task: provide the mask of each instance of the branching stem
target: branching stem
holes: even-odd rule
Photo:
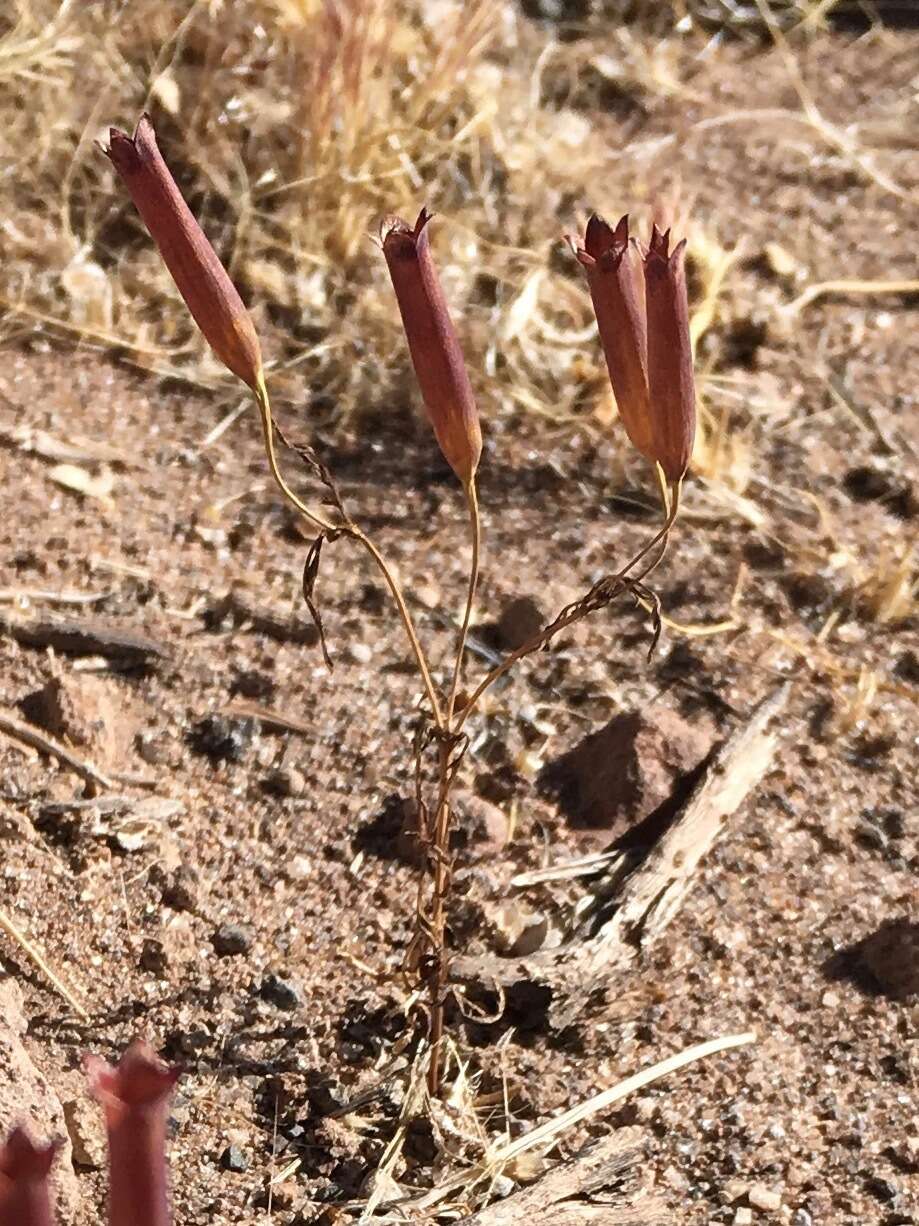
[[[359,527],[348,521],[333,523],[304,503],[291,489],[280,470],[277,458],[274,435],[275,428],[267,390],[263,379],[255,391],[256,400],[259,407],[266,453],[273,478],[286,499],[319,532],[347,536],[361,544],[377,565],[393,598],[410,644],[424,686],[434,722],[439,729],[444,726],[443,715],[424,652],[422,648],[403,594],[394,574],[373,542]]]

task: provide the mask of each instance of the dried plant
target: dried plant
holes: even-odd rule
[[[144,116],[133,139],[114,129],[107,152],[129,189],[195,319],[217,356],[252,389],[259,409],[269,467],[282,494],[318,534],[304,567],[304,595],[323,636],[313,591],[323,542],[349,538],[367,551],[380,570],[407,635],[428,702],[427,720],[415,740],[417,832],[424,856],[416,914],[416,933],[406,965],[429,999],[429,1091],[440,1089],[445,1008],[449,987],[447,908],[451,878],[450,850],[451,790],[468,744],[464,726],[487,690],[519,660],[548,644],[562,630],[626,592],[651,612],[655,642],[660,624],[657,598],[643,581],[660,560],[678,510],[680,485],[691,453],[695,426],[692,356],[682,243],[669,252],[669,235],[653,229],[649,248],[634,257],[625,217],[614,232],[601,219],[592,217],[583,247],[572,244],[588,275],[611,377],[629,433],[657,468],[665,510],[665,525],[624,568],[605,577],[486,675],[463,701],[457,700],[479,574],[480,527],[476,479],[482,444],[478,413],[459,341],[429,247],[429,212],[422,208],[414,227],[396,217],[383,222],[380,237],[423,401],[440,447],[463,487],[470,515],[471,551],[468,592],[447,694],[439,693],[399,581],[374,542],[348,515],[332,478],[310,448],[293,447],[324,487],[331,515],[316,510],[293,492],[279,465],[276,437],[287,443],[275,425],[255,330],[228,276],[188,208],[157,149],[152,126]],[[132,1048],[118,1070],[96,1073],[97,1094],[107,1097],[110,1131],[121,1101],[138,1079],[151,1078],[148,1055]],[[425,751],[432,746],[437,752],[432,805],[425,798]],[[659,545],[658,557],[635,576],[630,573]]]

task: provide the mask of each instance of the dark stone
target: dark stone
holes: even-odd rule
[[[539,634],[549,620],[534,598],[528,595],[512,598],[503,606],[497,625],[496,631],[498,641],[503,648],[512,651],[521,647]]]
[[[870,937],[862,943],[859,951],[862,962],[877,982],[885,995],[897,999],[906,999],[919,995],[919,922],[905,917],[888,921]]]
[[[216,953],[220,956],[233,956],[247,953],[251,948],[254,937],[252,929],[247,925],[224,923],[212,935],[212,943]]]
[[[849,497],[859,502],[881,501],[889,495],[891,488],[891,474],[870,465],[861,465],[848,470],[843,477],[842,485]]]
[[[210,715],[200,720],[193,726],[188,735],[188,742],[193,750],[215,761],[237,761],[241,759],[250,746],[255,732],[256,722],[251,718],[235,719],[220,715]]]
[[[197,871],[189,865],[182,865],[168,878],[161,888],[161,896],[163,903],[176,910],[187,911],[193,911],[197,905],[198,883]]]
[[[279,1009],[291,1011],[299,1007],[302,1002],[300,991],[293,981],[286,979],[274,974],[270,974],[263,979],[259,989],[259,994],[263,1000]]]
[[[236,1173],[243,1173],[248,1169],[249,1163],[249,1159],[240,1148],[234,1145],[230,1145],[223,1152],[220,1157],[220,1165],[222,1169]]]
[[[889,1202],[894,1200],[898,1194],[899,1190],[896,1184],[891,1180],[873,1173],[865,1179],[865,1189],[877,1199],[883,1202]]]
[[[894,472],[878,466],[864,465],[850,469],[843,478],[843,487],[851,499],[860,502],[880,502],[886,509],[899,518],[905,520],[913,519],[919,509],[919,498],[914,487]]]
[[[168,962],[166,951],[162,942],[154,938],[146,938],[143,944],[139,961],[142,969],[156,975],[161,975],[166,971]]]
[[[919,683],[919,657],[914,650],[907,650],[898,657],[894,670],[896,676],[908,682]]]
[[[272,697],[275,690],[275,682],[271,675],[253,669],[240,671],[236,676],[231,686],[231,696],[240,696],[250,699],[263,701]]]

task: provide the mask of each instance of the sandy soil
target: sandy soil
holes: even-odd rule
[[[780,329],[769,304],[794,295],[761,260],[765,242],[777,241],[812,280],[917,275],[911,206],[831,156],[810,164],[796,153],[793,125],[779,142],[739,123],[680,141],[673,158],[700,215],[718,214],[725,243],[747,236],[750,254],[738,276],[736,352],[714,375],[736,388],[730,435],[745,440],[754,474],[740,502],[716,481],[689,480],[684,521],[656,581],[668,616],[685,625],[737,620],[737,630],[699,638],[668,631],[650,664],[642,615],[618,605],[525,666],[476,722],[463,776],[454,940],[465,952],[496,948],[513,874],[605,843],[620,830],[586,829],[544,784],[544,771],[616,715],[666,707],[710,740],[723,738],[782,675],[795,683],[777,768],[732,822],[665,940],[642,966],[615,979],[578,1028],[554,1035],[537,1016],[485,1027],[453,1027],[488,1091],[506,1074],[516,1131],[697,1040],[752,1028],[758,1044],[702,1063],[563,1139],[562,1153],[591,1133],[636,1120],[650,1130],[649,1177],[679,1223],[766,1221],[892,1225],[919,1221],[919,1151],[916,1130],[916,942],[858,948],[891,921],[918,921],[915,753],[919,642],[915,610],[885,623],[873,576],[916,535],[916,305],[896,298],[829,300]],[[378,1081],[406,1028],[399,967],[411,934],[414,871],[397,846],[420,696],[400,631],[365,560],[340,542],[326,550],[318,592],[336,670],[326,671],[298,593],[307,542],[269,484],[251,412],[210,446],[203,440],[232,404],[155,386],[91,353],[64,353],[41,342],[6,352],[0,375],[4,520],[0,533],[0,587],[8,591],[99,593],[93,606],[39,609],[147,635],[164,649],[143,668],[116,669],[0,638],[0,704],[53,726],[112,777],[118,794],[172,801],[136,814],[67,805],[85,796],[76,776],[1,739],[2,808],[15,816],[4,850],[0,898],[92,1011],[85,1026],[8,942],[3,964],[25,989],[29,1052],[63,1095],[86,1048],[111,1056],[139,1032],[187,1069],[177,1105],[172,1149],[179,1223],[266,1222],[269,1175],[300,1159],[271,1206],[275,1223],[342,1221],[330,1205],[358,1198],[391,1133],[400,1082],[354,1114],[330,1120],[332,1109]],[[586,423],[548,437],[536,422],[492,422],[482,469],[486,563],[477,634],[488,645],[508,601],[529,594],[550,614],[647,539],[653,523],[651,487],[621,439]],[[425,640],[444,675],[464,582],[465,526],[460,498],[430,439],[399,409],[375,423],[317,439],[357,519],[375,533],[413,591]],[[808,69],[827,118],[872,111],[880,80],[892,89],[915,72],[916,37],[904,32],[856,45],[821,43]],[[53,465],[10,436],[20,426],[115,448],[109,463],[82,466],[114,478],[104,498],[80,497],[53,481]],[[695,81],[698,98],[757,108],[795,105],[776,59],[761,56],[753,73],[738,51]],[[436,1140],[422,1120],[409,1137],[407,1184],[429,1181]],[[226,713],[238,702],[259,703],[305,723],[302,734]],[[705,116],[703,100],[649,127],[649,142]],[[100,1220],[101,1174],[81,1171],[86,1224]],[[566,898],[548,887],[525,897],[550,917]],[[826,367],[838,371],[858,415],[827,389]],[[300,408],[280,409],[295,434],[310,429]],[[275,617],[253,628],[245,606]]]

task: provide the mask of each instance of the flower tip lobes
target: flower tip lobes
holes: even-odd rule
[[[90,1094],[105,1107],[106,1112],[117,1112],[131,1108],[153,1106],[167,1099],[179,1078],[179,1071],[162,1063],[148,1044],[138,1040],[131,1044],[116,1066],[111,1066],[99,1057],[87,1056],[85,1062]]]
[[[606,220],[597,214],[592,214],[588,221],[585,232],[584,251],[593,261],[599,261],[609,253],[612,260],[621,259],[629,244],[629,218],[626,213],[613,229]]]
[[[165,1146],[169,1099],[179,1074],[161,1063],[148,1045],[137,1041],[128,1049],[114,1068],[98,1057],[88,1057],[85,1062],[91,1095],[104,1106],[109,1156],[109,1226],[171,1226]]]
[[[646,324],[635,252],[629,240],[629,220],[626,214],[613,229],[602,217],[595,214],[588,221],[583,244],[572,243],[572,249],[585,270],[601,342],[620,417],[632,444],[651,460],[655,460],[646,371]]]
[[[253,389],[257,389],[263,373],[258,336],[239,294],[182,196],[158,148],[152,123],[146,114],[142,116],[132,137],[112,127],[106,153],[123,181],[197,325],[220,360]]]
[[[654,225],[649,248],[644,259],[644,268],[648,346],[647,360],[649,400],[653,415],[654,456],[670,482],[678,482],[684,476],[692,454],[696,419],[693,362],[685,272],[685,239],[670,252],[670,231],[662,232]]]
[[[34,1143],[25,1128],[17,1125],[0,1148],[0,1226],[52,1226],[53,1220],[50,1203],[48,1180],[54,1157],[61,1144],[57,1140],[45,1145]]]
[[[478,413],[456,330],[450,316],[429,245],[428,226],[431,215],[423,207],[413,228],[399,217],[385,217],[380,230],[381,244],[395,292],[416,376],[428,416],[443,455],[466,488],[474,478],[481,454],[482,440]]]

